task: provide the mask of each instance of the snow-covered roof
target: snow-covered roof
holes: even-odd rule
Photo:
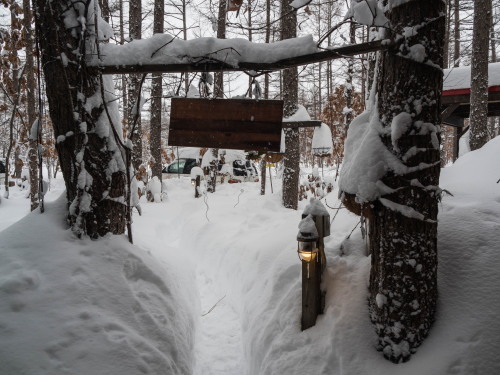
[[[444,74],[443,91],[451,90],[464,89],[469,89],[471,85],[471,66],[464,66],[462,67],[452,68],[444,70]],[[498,63],[490,63],[488,67],[488,87],[496,86],[500,85],[500,62]]]

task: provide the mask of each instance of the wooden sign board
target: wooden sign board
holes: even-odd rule
[[[279,100],[224,99],[180,98],[173,98],[172,101],[168,145],[173,146],[182,146],[216,148],[280,152],[282,122],[283,118],[283,101]]]

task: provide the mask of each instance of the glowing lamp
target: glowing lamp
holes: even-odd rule
[[[297,235],[298,247],[298,251],[297,249],[298,255],[300,260],[309,263],[313,260],[317,259],[318,249],[318,240],[319,238],[317,234],[309,232],[301,232]]]

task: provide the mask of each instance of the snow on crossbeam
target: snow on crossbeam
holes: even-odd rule
[[[134,41],[124,45],[102,44],[100,60],[96,57],[90,65],[99,66],[104,74],[149,73],[162,73],[214,71],[272,71],[350,56],[387,49],[391,45],[386,41],[377,41],[340,47],[323,51],[319,51],[311,36],[290,39],[273,43],[253,43],[243,39],[230,39],[200,38],[188,41],[177,39],[165,34],[156,34],[152,38]]]

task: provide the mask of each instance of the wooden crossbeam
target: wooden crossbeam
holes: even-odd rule
[[[216,61],[205,58],[194,60],[188,63],[170,64],[153,64],[131,65],[100,65],[103,74],[119,74],[142,73],[173,73],[196,72],[231,71],[250,71],[263,72],[280,70],[288,68],[342,58],[383,50],[387,50],[393,45],[387,40],[379,40],[370,42],[345,46],[314,53],[284,59],[271,63],[247,62],[240,62],[238,66],[234,66],[220,61]]]

